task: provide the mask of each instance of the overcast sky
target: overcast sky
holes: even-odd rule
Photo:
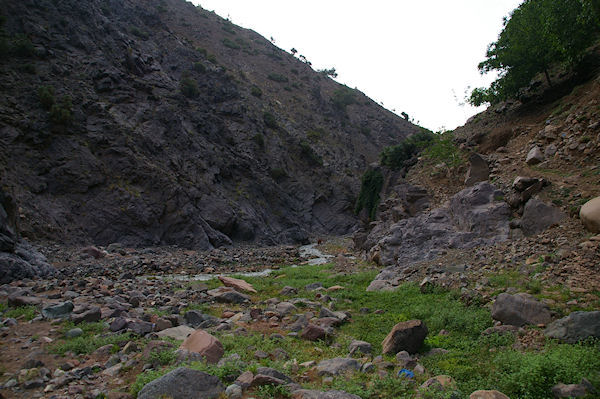
[[[193,2],[226,18],[230,18],[233,23],[257,32],[268,39],[274,37],[276,45],[289,52],[293,46],[310,61],[315,69],[335,67],[339,75],[337,81],[362,91],[371,98],[399,114],[405,112],[424,127],[437,131],[443,127],[452,129],[463,124],[471,116],[480,111],[463,103],[466,89],[486,85],[492,80],[494,76],[480,76],[477,64],[484,59],[487,45],[496,40],[502,27],[502,19],[520,4],[522,0],[370,0],[308,0],[298,1],[264,0],[193,0]]]

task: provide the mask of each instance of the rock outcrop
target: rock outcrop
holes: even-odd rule
[[[28,278],[47,277],[55,273],[55,269],[48,263],[45,257],[36,250],[26,241],[18,236],[17,216],[17,207],[13,198],[0,189],[0,284],[7,283],[16,280]]]
[[[385,232],[383,236],[370,250],[371,257],[388,267],[377,276],[369,289],[380,289],[393,284],[402,268],[419,261],[435,259],[443,251],[450,248],[471,248],[477,246],[494,244],[508,239],[509,229],[510,208],[503,199],[503,193],[487,182],[481,182],[458,193],[443,207],[395,223]],[[380,231],[371,234],[382,234]]]

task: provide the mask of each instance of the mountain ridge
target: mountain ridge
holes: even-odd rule
[[[13,193],[20,207],[20,231],[28,238],[106,245],[112,242],[134,245],[174,244],[203,249],[239,242],[270,244],[306,241],[308,235],[349,233],[356,224],[353,208],[363,169],[377,158],[381,149],[420,129],[381,107],[356,90],[340,85],[256,34],[182,0],[85,2],[32,0],[18,3],[1,1],[7,15],[5,29],[11,41],[23,40],[31,49],[24,54],[10,54],[1,64],[5,97],[0,107],[3,188]],[[42,90],[50,91],[51,106],[44,110]],[[56,117],[63,105],[68,110],[65,122]]]

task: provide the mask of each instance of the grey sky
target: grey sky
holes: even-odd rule
[[[496,40],[502,26],[502,18],[520,4],[522,0],[419,0],[407,1],[373,0],[369,1],[351,0],[313,0],[293,1],[271,0],[195,0],[192,2],[229,19],[235,24],[254,30],[268,39],[273,36],[276,45],[287,51],[294,47],[310,61],[315,69],[335,67],[339,74],[337,81],[357,88],[373,99],[399,114],[406,112],[423,126],[436,131],[443,127],[451,129],[462,124],[479,110],[462,104],[466,89],[488,84],[495,76],[480,76],[476,65],[484,59],[487,44]]]

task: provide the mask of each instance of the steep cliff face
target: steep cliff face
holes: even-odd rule
[[[3,58],[0,62],[0,154],[2,185],[14,193],[20,207],[20,230],[25,237],[106,244],[116,242],[132,245],[177,244],[203,249],[235,242],[252,241],[266,244],[303,241],[310,234],[337,234],[349,232],[357,222],[352,212],[362,172],[384,146],[394,144],[418,128],[382,108],[361,93],[338,84],[255,33],[181,0],[30,0],[16,1],[0,0],[0,7],[5,17]]]

